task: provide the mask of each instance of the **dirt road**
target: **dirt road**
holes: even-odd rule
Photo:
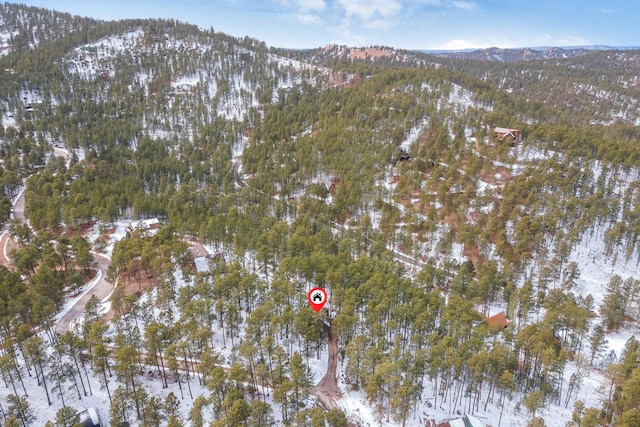
[[[24,191],[19,195],[21,196],[17,199],[12,211],[14,219],[20,220],[21,222],[26,223],[26,220],[24,212],[25,212],[25,193]]]
[[[343,410],[336,403],[343,397],[338,385],[337,375],[338,353],[338,342],[333,330],[333,324],[329,331],[328,364],[327,371],[325,375],[316,386],[311,387],[311,393],[324,405],[327,410],[336,409]],[[361,427],[360,424],[350,419],[348,422],[348,427]]]
[[[0,236],[0,265],[2,265],[8,268],[9,268],[10,264],[9,260],[5,257],[5,254],[7,250],[6,247],[7,244],[10,239],[8,231],[4,231]]]
[[[8,268],[9,268],[11,264],[9,259],[4,255],[9,253],[9,248],[6,246],[10,244],[11,239],[9,235],[8,231],[4,231],[0,237],[0,264]],[[22,192],[16,201],[12,209],[13,218],[18,219],[24,223],[26,222],[25,213],[24,215],[25,207],[25,193],[23,190]]]
[[[68,330],[71,323],[75,318],[82,314],[87,303],[92,296],[96,296],[100,302],[104,300],[111,292],[114,286],[106,280],[108,266],[109,268],[110,259],[102,255],[94,254],[95,259],[97,266],[101,272],[101,277],[98,282],[63,315],[57,323],[55,328],[57,333],[63,334]]]
[[[333,326],[331,326],[329,332],[328,361],[328,367],[325,375],[316,386],[312,386],[312,393],[329,409],[337,408],[338,407],[336,402],[341,398],[341,394],[337,380],[337,368],[338,346],[337,338],[333,335]]]

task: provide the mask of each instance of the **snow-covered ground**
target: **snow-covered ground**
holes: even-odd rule
[[[37,104],[43,103],[42,102],[42,97],[41,93],[37,90],[22,90],[19,95],[24,105]]]
[[[537,416],[542,417],[548,427],[565,427],[566,421],[571,419],[574,401],[580,400],[584,402],[586,407],[602,407],[602,401],[608,397],[608,383],[599,371],[583,368],[579,370],[574,363],[566,368],[566,378],[579,371],[581,383],[572,394],[565,409],[565,403],[568,381],[565,381],[560,403],[550,403],[538,412]],[[344,396],[338,401],[338,405],[343,409],[349,418],[358,422],[365,426],[397,427],[401,424],[390,417],[388,421],[386,412],[382,417],[373,409],[373,405],[362,390],[353,390],[353,387],[345,382],[345,363],[340,363],[338,374],[339,384]],[[530,416],[521,403],[524,394],[515,392],[510,398],[505,398],[504,408],[499,404],[499,393],[495,393],[485,412],[484,405],[489,392],[488,385],[482,391],[480,410],[469,413],[489,426],[512,426],[522,427],[526,426]],[[423,427],[428,419],[438,422],[448,419],[457,418],[466,413],[463,403],[451,408],[450,402],[443,402],[440,396],[434,399],[434,384],[426,378],[423,383],[424,389],[417,409],[406,422],[405,427]]]
[[[421,123],[417,124],[412,128],[410,130],[405,140],[400,144],[400,148],[409,153],[411,147],[418,139],[427,127],[428,124],[425,118]]]
[[[439,102],[439,109],[449,108],[457,114],[462,114],[470,108],[482,108],[488,111],[492,111],[494,106],[487,104],[482,104],[477,101],[473,92],[455,83],[451,83],[451,88],[448,100],[440,99]]]
[[[171,74],[170,89],[166,94],[167,111],[186,108],[190,112],[179,114],[164,114],[160,116],[144,116],[143,127],[146,133],[154,138],[170,139],[174,134],[191,139],[199,126],[217,117],[223,117],[228,120],[243,120],[250,109],[259,107],[260,103],[255,94],[261,84],[250,71],[269,78],[273,85],[271,102],[277,101],[280,89],[288,90],[301,84],[305,80],[315,86],[319,78],[328,79],[331,70],[267,53],[265,64],[253,58],[259,54],[247,49],[233,53],[221,53],[229,47],[222,41],[213,41],[209,44],[188,35],[177,37],[170,32],[161,36],[146,34],[142,29],[107,37],[96,42],[86,44],[75,49],[66,58],[69,72],[87,80],[103,79],[106,83],[117,74],[117,62],[125,59],[130,62],[130,55],[148,55],[170,57],[183,55],[188,51],[197,65],[188,65],[186,70],[164,70]],[[129,90],[143,90],[146,96],[161,95],[149,92],[158,73],[149,69],[141,69],[136,72]],[[198,118],[191,117],[194,99],[204,103],[205,114]]]
[[[182,419],[187,419],[196,397],[210,395],[206,385],[200,385],[197,378],[191,377],[189,381],[193,398],[191,398],[184,374],[182,380],[182,394],[177,383],[168,373],[168,387],[164,388],[155,367],[148,367],[137,380],[144,389],[148,395],[164,400],[171,392],[176,396],[180,405],[178,411]],[[79,383],[80,397],[74,387],[69,389],[70,383],[65,384],[63,388],[63,396],[66,405],[81,411],[85,408],[95,407],[98,412],[103,426],[109,426],[110,414],[109,410],[110,406],[107,389],[100,384],[97,376],[93,374],[91,368],[87,366],[89,377],[88,382],[83,371],[83,380],[87,389],[86,397]],[[24,378],[25,387],[28,391],[30,406],[36,418],[31,426],[43,426],[47,420],[55,421],[55,414],[63,406],[58,389],[53,390],[53,383],[49,383],[49,393],[53,404],[48,404],[44,388],[38,385],[33,371],[29,377],[25,372]],[[276,409],[273,414],[277,421],[282,421],[277,409],[279,405],[273,401],[273,392],[269,396],[260,395],[260,399],[266,400],[272,408]],[[115,376],[107,377],[109,384],[109,389],[112,394],[119,384]],[[5,401],[7,395],[13,393],[12,388],[0,387],[0,400]],[[213,419],[210,406],[204,413],[205,419]],[[128,420],[135,425],[135,409],[129,415]],[[22,387],[18,384],[18,394],[22,394]]]
[[[611,256],[605,257],[604,232],[600,229],[586,232],[572,249],[565,264],[575,262],[580,273],[573,290],[577,294],[584,296],[591,294],[594,300],[595,311],[599,310],[605,295],[608,282],[613,275],[618,275],[625,279],[629,277],[640,279],[640,269],[636,253],[627,260],[624,247],[615,247]],[[565,374],[565,379],[560,402],[550,402],[539,414],[548,426],[563,426],[570,419],[575,400],[582,400],[588,406],[600,408],[608,395],[610,385],[599,370],[579,366],[580,359],[584,360],[590,350],[587,344],[575,361],[568,362]],[[519,175],[525,168],[526,164],[554,158],[562,165],[564,155],[543,147],[543,144],[518,145],[509,152],[515,160],[511,164],[492,160],[495,167],[508,169],[512,175]],[[364,425],[398,426],[396,421],[387,422],[376,414],[371,403],[366,401],[363,391],[350,391],[348,384],[341,383],[341,388],[346,394],[340,402],[341,407],[355,419],[363,420]],[[448,231],[446,227],[436,225],[436,231],[430,234],[429,242],[419,243],[417,253],[424,257],[435,258],[437,266],[444,260],[466,261],[460,244],[454,242],[446,254],[439,253],[437,242],[445,236]],[[501,425],[525,426],[529,416],[521,403],[523,395],[517,394],[507,401],[502,416]],[[443,420],[457,416],[456,410],[450,411],[447,404],[433,408],[422,404],[412,419],[407,422],[407,427],[424,425],[427,419]],[[607,333],[608,347],[604,353],[619,357],[629,337],[640,335],[640,328],[625,326],[620,331]],[[614,195],[622,198],[632,182],[637,179],[637,171],[632,171],[627,175],[609,172]],[[498,403],[489,403],[487,410],[474,414],[489,425],[497,426],[501,408]],[[395,205],[402,212],[406,211],[404,205],[392,202],[392,195],[396,187],[394,178],[395,170],[388,174],[386,179],[377,184],[386,189],[386,201]],[[575,373],[581,378],[580,386],[565,404],[569,376]],[[499,192],[501,187],[476,179],[477,193],[480,197],[488,192]],[[454,87],[451,97],[458,103],[467,107],[472,106],[472,100]],[[403,143],[403,148],[409,148],[417,138],[416,133],[421,131],[417,124]],[[581,168],[593,171],[595,181],[602,172],[602,164],[586,164]],[[422,402],[433,401],[433,384],[425,382],[426,390],[422,397]],[[379,215],[372,211],[370,215],[375,228],[379,226]],[[604,356],[595,361],[596,366],[603,367]],[[488,205],[478,208],[487,213],[492,207]],[[507,305],[501,304],[492,310],[504,310]],[[513,232],[513,223],[507,230],[510,237]],[[475,141],[467,135],[471,146]],[[492,198],[500,198],[499,194],[493,194]],[[488,390],[483,390],[485,398]],[[496,175],[497,180],[504,177]],[[494,247],[490,251],[495,255]]]
[[[11,39],[19,34],[19,31],[16,29],[9,30],[6,26],[5,21],[0,22],[0,27],[5,27],[0,33],[0,56],[5,56],[13,50],[12,46]]]
[[[99,251],[110,258],[113,254],[114,246],[119,241],[123,239],[127,236],[128,231],[137,229],[141,230],[150,236],[157,232],[155,225],[160,223],[157,219],[153,218],[154,219],[137,220],[129,219],[122,219],[112,224],[112,233],[107,230],[102,230],[97,222],[87,233],[86,238],[90,244],[95,244],[101,234],[106,234],[107,240],[104,247]]]
[[[93,80],[101,73],[107,73],[111,78],[115,72],[110,65],[111,60],[125,52],[130,52],[138,44],[140,39],[144,33],[139,29],[118,35],[109,36],[96,42],[86,44],[77,48],[70,54],[69,63],[69,71],[77,74],[84,79],[89,80]]]

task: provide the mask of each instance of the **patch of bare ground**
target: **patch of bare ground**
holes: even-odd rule
[[[10,258],[11,251],[16,251],[20,248],[16,241],[10,238],[9,234],[5,233],[0,244],[0,263],[9,269],[15,272],[15,268],[13,265]],[[6,253],[8,257],[5,257],[5,253]]]
[[[96,221],[90,221],[85,223],[76,225],[69,227],[67,233],[66,233],[68,237],[73,238],[77,236],[86,236],[96,223]]]
[[[462,255],[471,260],[473,264],[476,271],[478,270],[481,256],[478,248],[476,244],[470,245],[465,244],[462,251]]]
[[[349,55],[350,59],[377,59],[383,57],[391,57],[393,53],[390,51],[384,50],[377,48],[370,47],[368,48],[350,49]]]
[[[16,250],[20,249],[20,247],[16,241],[12,239],[10,239],[7,243],[7,253],[10,254],[12,250]]]
[[[156,286],[156,279],[152,276],[147,276],[141,271],[136,279],[133,275],[123,274],[118,280],[118,286],[124,287],[124,296],[135,295],[139,297],[141,296],[149,290]],[[116,312],[111,308],[102,318],[106,321],[115,319]]]
[[[99,240],[100,238],[105,239],[109,239],[109,235],[110,236],[116,231],[116,227],[112,227],[112,228],[106,230],[99,236]]]
[[[344,73],[340,71],[334,72],[332,71],[329,76],[329,80],[332,85],[348,88],[354,86],[360,82],[360,78],[353,75],[349,75]]]
[[[493,168],[489,171],[483,170],[481,173],[479,178],[483,181],[492,185],[502,186],[508,181],[512,178],[512,174],[510,170],[503,166]]]
[[[412,206],[414,210],[420,212],[422,203],[421,201],[416,201],[418,202],[414,202]],[[428,212],[428,204],[426,203],[424,203],[424,211]]]
[[[457,213],[453,212],[445,214],[442,207],[437,210],[439,217],[441,217],[444,222],[453,228],[457,233]]]

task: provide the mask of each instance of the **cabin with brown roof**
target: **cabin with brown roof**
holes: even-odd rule
[[[333,194],[337,186],[340,181],[339,178],[335,177],[332,177],[329,182],[327,189],[331,195],[332,194]]]
[[[317,179],[316,183],[322,186],[324,186],[329,194],[333,194],[336,188],[340,181],[340,179],[336,177],[331,177],[329,178]]]
[[[505,312],[501,310],[501,312],[487,318],[486,321],[492,331],[499,331],[505,329],[508,325],[508,321]]]
[[[192,258],[209,258],[211,254],[209,252],[201,243],[196,243],[195,245],[190,247]]]
[[[494,132],[499,141],[503,141],[506,139],[512,141],[520,141],[522,136],[520,131],[516,129],[512,129],[500,127],[495,127]]]
[[[220,262],[220,260],[224,261],[224,257],[221,252],[215,253],[211,253],[205,246],[200,243],[197,243],[190,247],[191,259],[190,265],[193,271],[205,273],[210,271],[209,264],[209,258]]]

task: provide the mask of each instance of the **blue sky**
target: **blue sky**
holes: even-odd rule
[[[270,46],[293,48],[312,48],[334,43],[355,46],[383,45],[406,49],[451,49],[497,47],[600,45],[619,46],[640,46],[640,8],[637,0],[353,0],[155,0],[22,0],[21,3],[102,19],[143,18],[172,18],[241,37],[248,35],[266,42]]]

